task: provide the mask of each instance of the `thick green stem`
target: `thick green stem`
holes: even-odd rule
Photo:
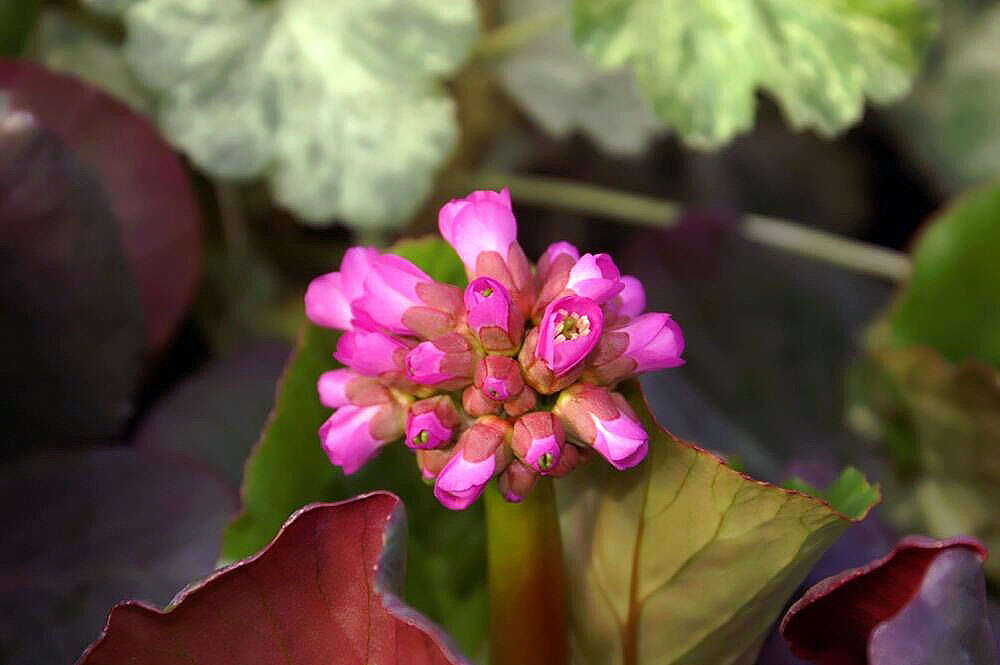
[[[550,479],[542,478],[531,493],[520,504],[507,503],[492,483],[485,495],[491,620],[491,636],[490,655],[491,665],[569,665],[567,597],[560,536],[554,490]]]

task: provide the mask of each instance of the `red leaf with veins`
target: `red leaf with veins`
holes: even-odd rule
[[[269,546],[256,555],[220,571],[183,591],[165,612],[131,600],[112,609],[105,632],[82,656],[78,665],[174,665],[178,663],[261,665],[460,665],[466,662],[451,646],[446,634],[395,596],[396,582],[403,579],[403,554],[399,548],[405,546],[405,513],[399,499],[390,493],[377,492],[339,503],[309,505],[292,516]]]

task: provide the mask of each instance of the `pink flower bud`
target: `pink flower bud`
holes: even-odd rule
[[[378,256],[378,252],[374,248],[354,247],[347,250],[341,262],[340,271],[326,274],[316,278],[310,283],[305,296],[306,315],[314,324],[335,329],[349,330],[355,327],[352,323],[353,316],[351,303],[363,296],[364,283],[372,265]]]
[[[471,416],[475,418],[486,415],[497,414],[503,405],[502,402],[489,399],[478,387],[471,385],[463,390],[462,399],[463,409]]]
[[[680,328],[667,313],[646,313],[627,323],[605,332],[588,362],[584,376],[589,380],[603,384],[611,384],[646,371],[676,367],[685,363],[680,356],[684,348],[684,339]]]
[[[510,463],[509,454],[504,456],[511,434],[511,425],[502,419],[488,416],[479,420],[463,433],[457,446],[457,451],[436,477],[434,492],[436,498],[446,507],[453,510],[461,510],[470,506],[482,493],[491,478]]]
[[[539,333],[535,354],[557,376],[563,376],[580,365],[597,344],[603,328],[603,313],[595,301],[582,297],[568,296],[556,300],[549,304],[544,313],[538,329]]]
[[[334,356],[337,361],[361,374],[369,376],[382,376],[390,372],[395,373],[401,372],[404,359],[410,347],[401,340],[381,332],[370,331],[359,328],[345,332],[340,338]]]
[[[498,479],[498,484],[501,494],[506,501],[513,503],[520,503],[530,492],[536,484],[538,473],[518,460],[514,460],[501,474]]]
[[[368,406],[388,402],[391,398],[389,391],[375,378],[361,375],[350,369],[340,369],[324,372],[320,377],[317,385],[321,403],[325,406],[331,408],[337,408],[350,404],[357,406]]]
[[[518,417],[534,409],[537,404],[537,394],[531,387],[525,386],[517,396],[504,402],[504,411],[511,417]]]
[[[405,358],[406,376],[417,384],[433,386],[448,390],[454,390],[469,384],[475,368],[476,356],[467,339],[458,333],[450,333],[430,341],[419,343]]]
[[[439,229],[443,237],[457,252],[470,274],[474,272],[478,256],[481,252],[494,251],[505,257],[511,244],[516,242],[517,227],[512,208],[509,190],[505,188],[499,192],[488,191],[474,191],[464,198],[450,201],[439,211]]]
[[[407,414],[406,431],[406,445],[413,449],[428,449],[439,448],[450,443],[460,420],[458,412],[450,397],[441,395],[418,401],[411,406]]]
[[[520,344],[523,335],[524,317],[518,308],[514,307],[507,289],[496,280],[486,277],[479,277],[471,282],[465,292],[464,296],[468,325],[488,352],[506,352],[515,350]]]
[[[635,277],[626,275],[621,277],[621,282],[625,287],[605,305],[605,320],[607,325],[614,323],[621,323],[639,316],[645,310],[646,300],[644,288],[639,280]]]
[[[319,436],[323,449],[332,463],[342,468],[345,474],[351,474],[357,471],[378,453],[382,447],[400,436],[403,431],[404,410],[400,404],[392,401],[387,403],[364,407],[349,405],[338,408],[319,429]]]
[[[540,329],[536,326],[528,332],[518,356],[518,361],[522,368],[522,372],[525,382],[538,392],[545,395],[553,394],[571,385],[578,379],[584,368],[583,363],[559,376],[549,368],[545,361],[538,357],[537,351]]]
[[[519,364],[511,357],[491,355],[480,360],[476,369],[474,381],[476,386],[491,400],[503,402],[520,394],[524,387]]]
[[[454,330],[461,307],[461,291],[453,285],[437,283],[412,263],[401,257],[387,254],[379,256],[372,264],[364,283],[363,297],[354,300],[351,307],[356,319],[369,318],[378,326],[396,334],[421,336],[427,338],[437,337]]]
[[[547,475],[558,478],[566,476],[579,466],[587,462],[592,454],[591,448],[581,448],[571,443],[567,442],[562,449],[562,454],[558,462],[554,468],[549,471]]]
[[[554,468],[559,461],[565,442],[565,435],[559,420],[550,412],[531,412],[520,417],[514,425],[512,444],[513,453],[517,458],[537,472],[544,475]]]
[[[581,443],[590,446],[609,461],[616,469],[623,470],[639,464],[645,457],[648,451],[648,435],[631,408],[620,394],[610,392],[602,387],[584,384],[577,384],[562,392],[553,411],[560,420],[568,436]]]
[[[608,254],[588,254],[582,256],[573,267],[570,272],[565,288],[578,296],[591,299],[600,305],[605,303],[620,292],[624,288],[619,270],[612,259]]]
[[[563,273],[568,274],[580,257],[578,249],[568,242],[558,242],[550,245],[545,251],[537,263],[536,270],[536,279],[540,285],[544,285],[552,274]]]

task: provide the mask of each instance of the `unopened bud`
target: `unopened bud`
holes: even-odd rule
[[[565,435],[559,420],[551,412],[531,412],[520,417],[515,424],[511,446],[515,456],[538,473],[548,474],[559,462],[565,442]]]
[[[456,447],[457,451],[436,477],[434,491],[435,497],[446,507],[453,510],[461,510],[470,506],[482,493],[490,479],[510,464],[509,442],[512,434],[512,426],[501,418],[487,416],[481,418],[463,433]]]
[[[530,493],[537,481],[538,473],[518,460],[514,460],[503,472],[498,479],[498,484],[501,494],[506,501],[513,503],[519,503]]]
[[[406,433],[406,446],[415,449],[428,449],[439,448],[450,443],[460,420],[458,412],[451,398],[445,394],[418,401],[411,406],[407,414]]]
[[[450,333],[430,341],[422,342],[406,355],[405,364],[407,378],[418,384],[427,385],[446,390],[454,390],[469,384],[475,368],[476,355],[467,339],[458,333]]]
[[[577,384],[562,392],[553,410],[560,420],[568,437],[578,442],[591,447],[619,470],[630,468],[640,463],[648,452],[648,435],[632,409],[620,394],[610,392],[602,387],[584,384]]]
[[[480,389],[473,385],[470,385],[463,391],[462,398],[463,409],[471,416],[476,418],[487,415],[496,414],[500,411],[503,403],[491,399],[484,395]]]
[[[510,416],[515,418],[534,409],[537,404],[537,394],[531,387],[525,386],[521,392],[515,397],[504,402],[504,410]]]
[[[480,360],[477,366],[474,380],[475,384],[488,397],[493,400],[502,402],[517,396],[525,388],[518,363],[512,358],[505,356],[490,355]]]
[[[520,310],[514,305],[506,288],[496,280],[486,277],[479,277],[471,282],[465,292],[464,300],[467,311],[467,323],[486,351],[494,353],[509,353],[515,351],[521,343],[524,331],[524,317]]]
[[[680,366],[685,362],[680,357],[684,347],[684,339],[680,328],[667,313],[646,313],[611,330],[605,332],[592,355],[588,360],[584,375],[588,380],[601,384],[612,384],[643,372]]]

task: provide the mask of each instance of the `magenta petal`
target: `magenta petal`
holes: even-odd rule
[[[580,364],[595,347],[603,329],[603,312],[596,302],[587,298],[572,296],[567,296],[554,301],[547,306],[540,325],[539,337],[535,352],[536,357],[540,359],[558,376],[565,374]],[[562,331],[562,324],[569,316],[574,316],[579,321],[585,321],[589,327],[568,338]]]
[[[442,371],[441,364],[447,354],[429,341],[418,344],[406,355],[405,366],[406,374],[409,379],[420,384],[431,385],[455,378],[454,375]]]
[[[341,273],[334,272],[317,277],[310,282],[305,297],[305,309],[307,318],[318,326],[343,330],[350,330],[352,317],[350,302],[344,294]]]
[[[618,268],[608,254],[585,254],[579,259],[570,272],[566,287],[577,295],[593,300],[599,304],[604,304],[624,288]]]
[[[452,510],[462,510],[468,507],[477,500],[494,474],[496,466],[495,457],[491,455],[482,461],[478,462],[468,462],[460,452],[453,456],[438,475],[435,481],[434,494],[443,505]]]
[[[378,405],[366,407],[348,405],[339,408],[320,428],[319,433],[322,446],[331,463],[342,468],[345,474],[351,474],[357,471],[378,453],[379,449],[388,442],[374,438],[371,432],[371,422],[382,407]]]
[[[426,412],[414,415],[411,411],[408,415],[406,426],[406,436],[405,441],[407,446],[413,449],[430,449],[437,448],[451,441],[453,434],[453,429],[443,424],[435,411],[431,410]],[[425,441],[418,441],[418,436],[425,432]]]
[[[432,282],[431,278],[409,261],[394,255],[381,255],[374,263],[364,282],[364,296],[353,303],[355,309],[367,316],[378,325],[394,333],[406,335],[413,332],[403,321],[403,315],[409,308],[425,305],[417,293],[417,284]]]
[[[555,261],[555,259],[564,254],[572,257],[574,261],[578,261],[580,257],[579,250],[573,245],[565,241],[561,241],[549,245],[538,262],[550,264]]]
[[[637,362],[635,373],[680,366],[685,362],[680,358],[684,348],[684,341],[681,329],[666,313],[648,313],[642,315],[623,326],[615,328],[615,332],[625,333],[628,337],[628,345],[624,354]]]
[[[512,243],[516,242],[517,226],[511,207],[509,193],[506,189],[500,192],[482,191],[473,192],[463,199],[456,199],[443,206],[439,214],[439,228],[443,237],[456,251],[470,273],[475,270],[476,260],[482,251],[495,251],[505,258]]]
[[[592,447],[617,469],[624,470],[639,464],[645,457],[648,451],[648,434],[640,423],[623,412],[619,417],[612,420],[602,421],[596,415],[590,414],[598,433]]]
[[[320,376],[317,385],[320,401],[327,408],[338,408],[350,403],[346,390],[347,385],[360,375],[349,369],[339,369],[325,372]]]
[[[380,332],[357,329],[343,334],[338,341],[337,349],[334,356],[337,361],[361,374],[369,376],[378,376],[386,372],[393,371],[400,369],[396,363],[395,356],[397,348],[407,348],[402,342]]]
[[[616,316],[623,319],[631,319],[637,317],[644,312],[646,305],[646,299],[644,287],[640,281],[635,277],[626,275],[621,277],[622,289],[611,301],[615,304]]]
[[[558,462],[561,456],[561,448],[559,440],[554,436],[548,436],[540,438],[533,439],[527,452],[524,456],[524,461],[537,471],[544,473],[554,467]],[[544,470],[539,467],[539,461],[542,456],[547,454],[550,455],[550,460]]]
[[[495,280],[487,277],[479,277],[471,282],[466,289],[464,296],[464,301],[468,315],[468,324],[471,329],[476,332],[487,326],[496,326],[508,333],[509,320],[512,303],[509,293],[505,287]]]

